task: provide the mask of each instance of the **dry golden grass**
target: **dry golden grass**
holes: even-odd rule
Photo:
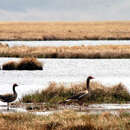
[[[24,58],[19,61],[20,62],[10,61],[8,62],[3,64],[2,67],[3,70],[42,70],[42,63],[40,62],[35,58],[31,58],[27,57],[29,58]]]
[[[1,130],[43,130],[129,130],[130,126],[130,114],[126,113],[120,113],[119,116],[113,115],[107,112],[105,112],[99,115],[95,115],[79,114],[73,111],[63,111],[63,112],[52,114],[54,115],[42,116],[38,116],[30,114],[21,113],[9,114],[0,114],[0,126]]]
[[[9,47],[7,46],[0,46],[0,57],[30,57],[47,58],[130,58],[130,45],[98,45],[96,46],[77,46],[67,47],[63,46],[59,47],[38,47],[20,46]]]
[[[28,103],[32,103],[30,102],[37,103],[43,103],[43,102],[51,104],[58,104],[61,102],[62,102],[68,98],[79,93],[79,92],[84,90],[86,89],[86,85],[85,83],[75,84],[71,84],[70,87],[63,84],[58,84],[54,82],[53,82],[51,83],[50,83],[48,88],[39,92],[38,91],[31,94],[26,94],[26,95],[22,97],[22,101]],[[130,101],[130,94],[126,88],[125,89],[124,85],[120,84],[114,86],[106,87],[99,83],[95,82],[91,82],[90,84],[91,90],[91,94],[85,97],[84,104],[99,103],[126,103]]]
[[[2,67],[3,70],[16,70],[17,66],[17,63],[13,61],[9,61],[9,62],[3,64]]]
[[[42,70],[42,63],[35,58],[24,58],[20,60],[17,65],[17,69],[20,70]]]
[[[81,40],[90,39],[114,39],[130,39],[130,21],[113,21],[109,22],[0,22],[0,40],[72,40],[70,39],[76,40],[83,39]]]

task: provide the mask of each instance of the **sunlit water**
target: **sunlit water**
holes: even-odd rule
[[[43,71],[4,71],[0,70],[0,94],[8,93],[12,92],[12,84],[15,83],[19,84],[19,85],[16,89],[18,96],[17,100],[21,98],[23,95],[34,92],[38,90],[42,90],[48,86],[50,82],[64,83],[67,87],[72,83],[86,82],[85,81],[88,75],[92,75],[96,78],[94,80],[99,82],[107,86],[114,85],[119,83],[123,83],[128,89],[130,92],[130,79],[129,81],[130,73],[130,60],[128,59],[74,59],[39,59],[40,61],[44,63],[44,67]],[[84,46],[91,45],[106,45],[110,44],[115,45],[130,45],[130,40],[108,40],[110,41],[104,40],[97,40],[99,41],[93,40],[83,40],[81,41],[0,41],[0,43],[4,43],[9,45],[11,47],[16,45],[19,46],[23,45],[34,46],[75,46],[86,45]],[[110,109],[130,109],[130,105],[128,104],[122,104],[124,105],[116,104],[107,104],[101,105],[95,104],[97,105],[90,106],[89,109],[94,113],[96,108],[96,114],[97,112],[97,108],[100,113],[101,109],[107,109],[107,111]],[[16,58],[0,58],[0,65],[1,65],[6,62],[12,60],[20,60]],[[18,108],[16,109],[14,108],[10,110],[13,112],[19,111],[17,112],[26,112],[26,110],[22,108]],[[55,112],[55,111],[51,112],[40,112],[42,113],[37,112],[34,114],[49,114]],[[0,112],[5,112],[6,111],[6,107],[4,108],[2,107]],[[5,103],[0,102],[0,105],[4,105]]]
[[[39,71],[4,71],[0,70],[0,94],[3,94],[8,92],[12,92],[12,84],[15,83],[20,84],[17,88],[18,96],[20,99],[22,95],[39,90],[40,90],[47,87],[50,82],[65,83],[66,87],[70,85],[68,84],[75,83],[83,82],[86,80],[87,76],[91,75],[95,77],[94,81],[96,81],[108,86],[117,84],[121,82],[122,83],[130,90],[130,60],[128,59],[77,59],[39,59],[39,61],[43,62],[44,66],[42,71],[38,70]],[[2,67],[2,64],[8,61],[16,60],[16,61],[20,59],[14,58],[0,58],[0,64]]]
[[[75,46],[86,45],[84,46],[89,45],[109,45],[107,44],[111,45],[109,44],[118,45],[130,45],[130,40],[80,40],[78,41],[0,41],[0,43],[4,43],[9,45],[11,47],[16,45],[19,46],[23,45],[32,46]]]
[[[0,113],[11,113],[22,112],[27,113],[27,112],[32,114],[39,115],[48,115],[56,113],[58,113],[58,114],[64,111],[65,110],[74,110],[78,113],[77,114],[83,115],[86,114],[84,115],[89,114],[100,114],[104,112],[108,112],[115,115],[119,115],[121,112],[125,112],[130,113],[130,104],[92,104],[94,105],[90,105],[86,107],[83,107],[82,105],[82,109],[81,111],[80,106],[67,105],[63,107],[65,108],[63,108],[54,110],[38,111],[29,111],[25,109],[27,108],[23,107],[16,107],[10,108],[9,112],[6,107],[2,107],[1,105],[0,109]]]

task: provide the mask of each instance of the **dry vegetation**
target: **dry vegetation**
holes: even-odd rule
[[[74,95],[78,93],[78,92],[86,89],[86,87],[85,83],[75,84],[73,84],[69,87],[68,87],[63,84],[57,84],[54,82],[52,83],[50,83],[49,87],[46,89],[40,92],[38,91],[34,93],[23,96],[22,101],[27,103],[31,103],[31,102],[35,103],[39,103],[44,102],[52,104],[57,104],[62,101],[68,98],[69,97]],[[130,101],[130,94],[126,88],[121,84],[116,85],[111,87],[106,87],[101,84],[100,84],[96,82],[91,82],[91,94],[86,97],[84,104],[99,103],[126,103]]]
[[[114,39],[130,39],[130,21],[112,21],[110,22],[0,22],[0,40],[76,40],[83,39],[81,40],[90,39],[92,40],[105,39],[109,40]]]
[[[40,62],[35,58],[24,58],[19,61],[20,62],[10,61],[8,62],[3,64],[2,67],[3,70],[42,70],[42,63]]]
[[[130,126],[130,115],[129,113],[121,112],[118,116],[105,112],[99,115],[95,115],[79,114],[75,112],[71,111],[63,111],[65,112],[58,113],[52,114],[54,115],[44,116],[38,116],[30,114],[21,113],[9,114],[0,114],[0,126],[1,130],[43,130],[129,130]]]
[[[66,46],[56,47],[38,47],[20,46],[9,47],[6,45],[0,45],[0,57],[30,57],[47,58],[130,58],[130,45],[106,45],[88,46],[83,46],[85,45],[80,46],[64,47]]]

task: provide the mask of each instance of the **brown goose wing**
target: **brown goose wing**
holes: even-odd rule
[[[78,94],[71,97],[65,100],[67,101],[68,99],[68,101],[71,100],[75,99],[80,100],[81,99],[88,94],[88,91],[83,91]]]
[[[0,100],[4,102],[11,102],[15,100],[16,98],[16,96],[12,94],[7,94],[5,95],[0,95]]]

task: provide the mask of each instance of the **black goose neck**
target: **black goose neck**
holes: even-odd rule
[[[86,85],[87,89],[88,91],[89,89],[90,78],[87,78],[87,87]]]
[[[13,86],[13,90],[14,94],[16,94],[15,87],[16,86]]]

